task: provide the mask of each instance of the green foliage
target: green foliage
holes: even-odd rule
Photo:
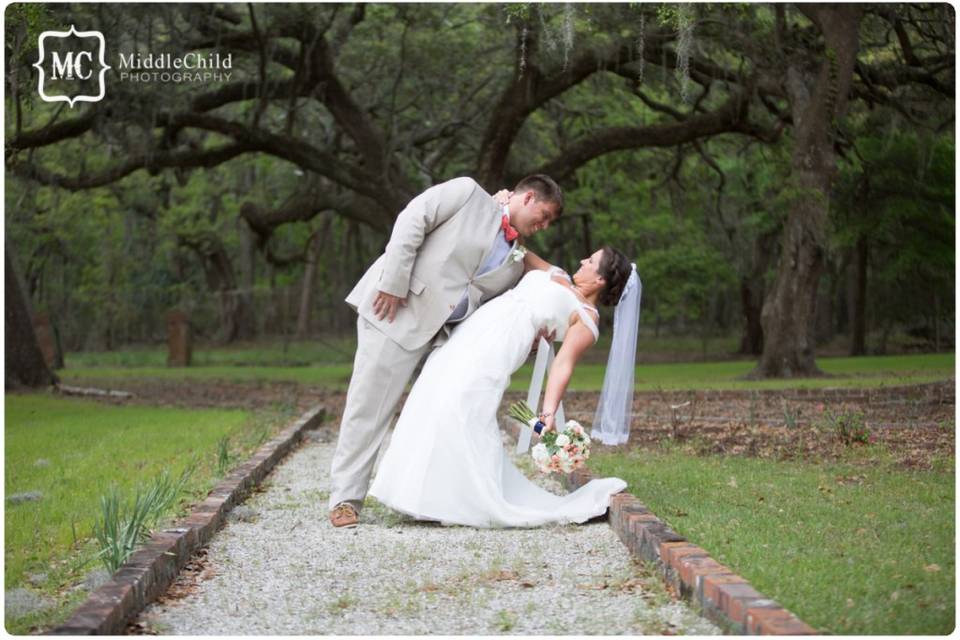
[[[366,5],[358,23],[342,5],[257,5],[259,24],[323,24],[338,74],[361,113],[382,135],[392,171],[409,179],[413,190],[475,170],[490,128],[489,116],[514,78],[521,23],[528,29],[527,62],[538,69],[537,86],[568,79],[572,60],[596,55],[598,70],[530,112],[511,147],[504,171],[509,177],[543,167],[612,128],[676,125],[695,114],[685,100],[686,64],[707,63],[750,75],[781,63],[774,7],[742,4],[372,4]],[[289,337],[294,331],[306,268],[301,256],[312,233],[322,236],[308,333],[352,331],[353,315],[342,299],[385,245],[387,223],[368,225],[326,209],[309,221],[286,223],[267,235],[249,234],[239,210],[249,202],[265,213],[290,204],[292,194],[307,189],[338,196],[350,190],[261,151],[254,152],[212,168],[140,170],[109,186],[76,192],[45,187],[9,175],[6,186],[7,229],[36,308],[50,313],[68,352],[163,341],[165,313],[174,306],[187,311],[199,338],[226,338],[238,297],[255,318],[246,336]],[[562,178],[569,212],[552,230],[533,239],[533,250],[569,269],[603,242],[618,246],[636,260],[645,284],[642,322],[662,336],[695,328],[702,339],[743,326],[740,283],[775,277],[780,227],[794,202],[824,195],[798,188],[791,176],[793,140],[789,126],[775,143],[760,143],[748,136],[728,133],[678,145],[606,152]],[[843,164],[832,213],[824,290],[836,288],[861,229],[871,240],[870,305],[872,328],[941,324],[948,334],[952,320],[953,141],[918,133],[931,125],[905,121],[886,106],[853,101],[847,118],[836,125],[853,145]],[[182,5],[152,5],[142,12],[119,12],[108,20],[96,5],[44,5],[21,3],[7,7],[8,60],[12,64],[5,130],[8,139],[66,116],[66,112],[37,98],[30,64],[39,29],[73,23],[102,29],[113,48],[185,42],[195,15]],[[30,158],[52,174],[89,175],[156,147],[155,114],[181,110],[200,90],[189,84],[110,84],[110,117],[99,118],[92,132],[29,152]],[[345,164],[358,162],[358,152],[331,110],[313,98],[269,100],[260,127],[325,149]],[[863,23],[860,60],[872,64],[898,61],[898,44],[885,38],[888,28],[872,17]],[[665,62],[621,65],[601,63],[610,52],[653,45],[671,37]],[[221,146],[228,137],[189,128],[174,142],[186,151]],[[211,113],[235,123],[250,123],[260,103],[254,99],[224,105]],[[696,107],[706,114],[727,102],[736,88],[715,81]],[[258,56],[236,53],[235,79],[248,80],[260,73]],[[810,22],[786,7],[787,38],[809,38]],[[749,106],[750,123],[773,130],[784,123],[759,104]],[[218,242],[223,253],[218,264],[185,242],[199,237]],[[284,64],[268,64],[270,80],[292,80],[295,71]],[[923,104],[952,112],[952,102],[924,97]],[[247,11],[237,11],[240,30],[250,26]],[[294,38],[281,44],[297,54]],[[701,89],[690,81],[691,99]],[[918,9],[896,6],[899,15]],[[791,108],[774,99],[785,115]]]
[[[181,472],[179,479],[173,480],[167,468],[146,488],[138,487],[132,503],[124,504],[116,487],[112,487],[109,492],[101,497],[101,517],[94,525],[94,535],[100,547],[99,557],[109,571],[113,573],[119,568],[142,542],[149,538],[151,528],[163,517],[169,515],[183,491],[195,467],[190,465]]]
[[[229,470],[232,459],[229,448],[229,437],[225,436],[218,441],[217,465],[218,471],[222,476]]]
[[[947,136],[924,136],[891,128],[885,136],[870,135],[857,138],[857,155],[843,165],[833,219],[835,246],[840,251],[854,246],[862,237],[869,245],[870,305],[874,322],[879,325],[897,322],[908,324],[931,324],[935,305],[941,305],[939,322],[954,314],[955,262],[955,142]]]
[[[867,444],[875,440],[865,422],[865,417],[862,411],[841,409],[841,410],[824,409],[818,426],[832,434],[837,440],[846,445],[861,444]]]

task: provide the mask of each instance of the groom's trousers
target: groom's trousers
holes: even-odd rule
[[[359,511],[370,484],[370,479],[379,451],[400,398],[418,365],[434,344],[429,342],[418,349],[411,351],[404,349],[375,328],[362,317],[358,317],[358,344],[331,469],[330,510],[342,502],[350,502]]]

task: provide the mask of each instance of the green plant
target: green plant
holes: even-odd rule
[[[328,608],[329,614],[336,615],[343,612],[356,604],[357,600],[349,594],[340,595],[336,600],[329,603]]]
[[[218,458],[217,467],[220,475],[225,475],[230,466],[232,459],[232,457],[229,451],[229,436],[223,436],[218,442]]]
[[[797,425],[797,412],[789,408],[785,401],[783,407],[784,423],[787,428],[791,429],[795,429]]]
[[[101,550],[98,555],[109,571],[115,572],[133,552],[137,545],[147,538],[150,530],[162,516],[166,514],[175,503],[187,482],[195,467],[191,465],[184,470],[178,479],[174,480],[166,469],[146,488],[138,488],[132,504],[125,506],[116,487],[112,487],[107,494],[101,496],[101,517],[94,527],[94,534]]]
[[[145,515],[139,497],[131,513],[127,514],[115,487],[101,498],[101,518],[94,526],[94,533],[100,548],[99,557],[110,572],[115,572],[132,553],[135,547],[141,542],[144,530],[143,519]]]
[[[866,444],[874,440],[867,425],[862,411],[843,411],[836,413],[828,410],[824,414],[831,433],[841,442],[846,445],[851,445],[855,443]]]
[[[506,632],[512,630],[516,624],[516,617],[512,612],[505,610],[497,611],[495,624],[500,631]]]

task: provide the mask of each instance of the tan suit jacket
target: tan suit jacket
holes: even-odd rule
[[[523,261],[514,261],[509,253],[505,262],[480,277],[475,274],[493,248],[501,222],[501,207],[473,179],[461,177],[436,185],[414,198],[398,216],[384,254],[377,259],[346,298],[346,302],[377,329],[406,350],[417,349],[427,343],[440,331],[466,290],[468,297],[467,317],[483,303],[514,286],[523,274]],[[393,323],[375,318],[372,305],[378,291],[407,298],[407,305],[399,309]]]

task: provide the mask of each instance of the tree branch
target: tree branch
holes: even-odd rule
[[[631,149],[658,147],[671,147],[726,132],[746,133],[754,136],[760,128],[746,122],[748,102],[743,96],[735,95],[723,106],[711,113],[691,116],[680,122],[638,127],[612,127],[604,130],[594,131],[567,147],[562,155],[539,168],[537,172],[547,174],[557,180],[565,180],[577,169],[593,159],[610,152]]]
[[[84,114],[71,119],[50,124],[41,128],[23,132],[6,141],[8,154],[12,151],[16,151],[54,144],[63,140],[79,136],[91,129],[98,114],[98,109],[91,107]]]
[[[164,168],[185,168],[214,167],[244,153],[255,150],[251,145],[235,143],[204,151],[186,150],[136,155],[113,167],[95,174],[72,176],[67,176],[49,171],[38,165],[24,162],[7,163],[7,169],[15,175],[47,185],[60,187],[72,191],[84,190],[108,185],[121,179],[140,169],[146,169],[152,173]]]

